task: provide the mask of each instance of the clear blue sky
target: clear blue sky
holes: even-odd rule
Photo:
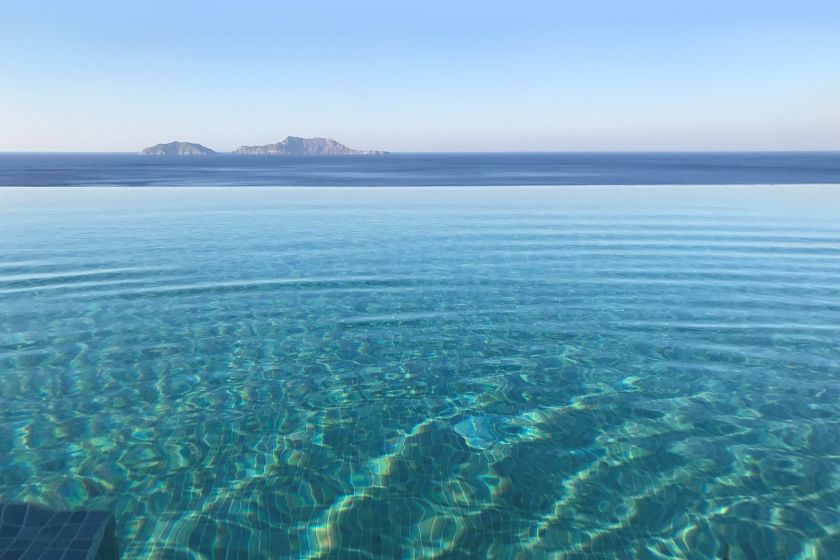
[[[437,1],[229,1],[1,0],[0,11],[0,151],[134,151],[151,144],[174,139],[196,141],[218,150],[277,141],[288,135],[333,137],[353,147],[399,151],[840,149],[840,1],[747,0],[663,1]]]

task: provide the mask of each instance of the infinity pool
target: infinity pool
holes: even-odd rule
[[[537,188],[0,188],[0,501],[24,501],[54,507],[113,510],[125,559],[430,558],[623,558],[836,559],[840,550],[840,187],[640,187]]]

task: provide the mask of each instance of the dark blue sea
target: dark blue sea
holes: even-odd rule
[[[0,155],[0,192],[0,502],[26,502],[60,510],[83,508],[114,512],[123,560],[379,559],[650,560],[669,558],[748,560],[837,560],[840,549],[840,185],[840,167],[840,155],[813,154],[603,154],[399,155],[351,158],[190,157],[154,158],[135,155]],[[0,521],[0,557],[23,558],[10,545]]]
[[[156,186],[458,186],[553,185],[768,184],[815,184],[840,183],[840,152],[782,153],[540,153],[476,154],[392,154],[384,156],[342,157],[283,157],[234,155],[157,157],[134,154],[0,154],[0,186],[70,186],[93,185]]]

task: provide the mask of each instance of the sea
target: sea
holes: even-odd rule
[[[228,154],[209,156],[145,156],[138,154],[28,154],[0,153],[0,186],[390,186],[514,186],[563,185],[649,185],[672,184],[702,185],[743,184],[840,184],[840,152],[769,152],[731,153],[487,153],[465,154],[391,154],[379,156],[243,156]]]
[[[114,512],[122,559],[623,559],[712,558],[735,560],[840,559],[840,153],[728,154],[398,154],[366,157],[147,157],[125,154],[0,154],[0,408],[0,502],[27,502],[58,510],[91,509]]]

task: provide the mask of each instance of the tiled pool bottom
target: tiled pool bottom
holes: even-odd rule
[[[0,189],[0,502],[35,502],[56,510],[81,508],[114,511],[123,559],[430,558],[840,558],[840,187],[590,187],[547,189]]]
[[[40,507],[23,504],[0,504],[0,560],[118,560],[118,550],[114,534],[114,517],[111,513],[79,510],[71,512],[54,512]]]

